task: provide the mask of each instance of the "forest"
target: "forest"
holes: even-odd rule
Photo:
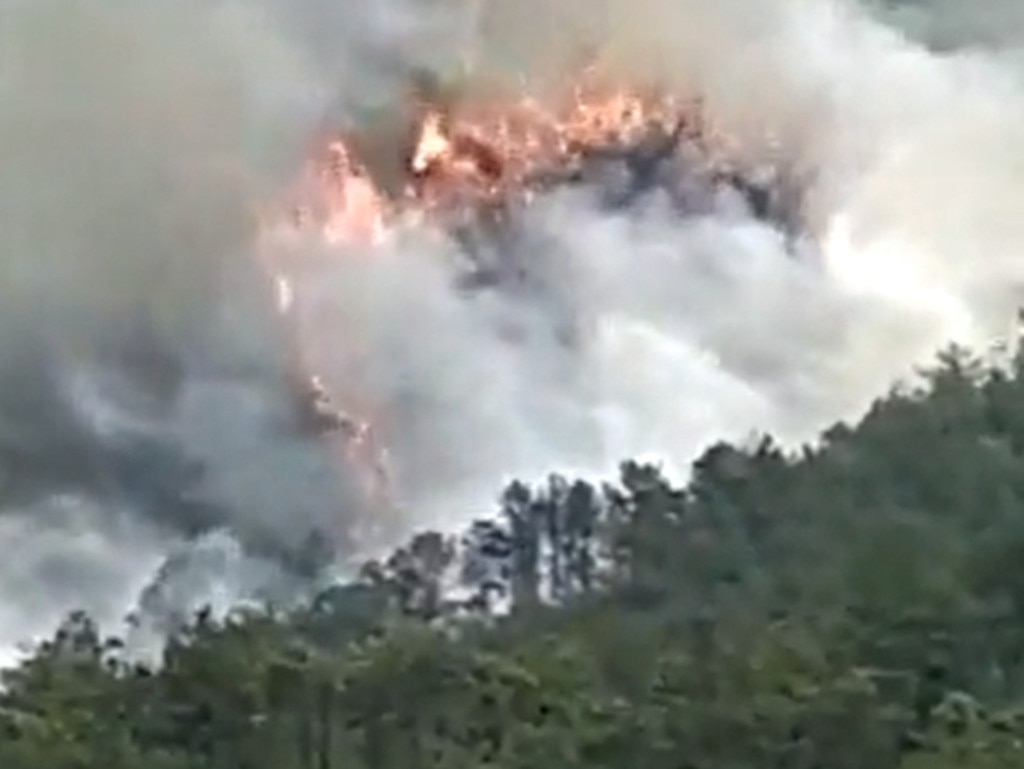
[[[224,618],[203,610],[170,638],[159,665],[141,665],[84,613],[74,613],[18,667],[4,671],[0,705],[0,767],[6,769],[511,769],[545,767],[604,769],[984,769],[1024,765],[1024,353],[1000,366],[952,346],[913,384],[892,389],[855,424],[836,424],[813,444],[791,452],[766,436],[742,445],[715,444],[696,460],[685,486],[670,484],[657,466],[625,461],[613,485],[560,477],[512,483],[500,494],[494,514],[457,536],[420,532],[385,560],[365,564],[357,579],[322,590],[301,607],[244,608]]]

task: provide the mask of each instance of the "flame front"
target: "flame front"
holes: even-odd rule
[[[297,189],[299,195],[288,230],[313,235],[325,243],[363,246],[362,253],[372,253],[393,225],[407,219],[432,221],[445,227],[453,216],[473,216],[528,202],[536,192],[576,173],[592,149],[627,146],[653,131],[679,139],[683,127],[690,139],[699,142],[708,137],[696,103],[680,101],[668,95],[610,87],[590,68],[560,96],[543,103],[525,96],[507,101],[468,101],[443,109],[427,104],[417,114],[412,147],[394,149],[404,157],[406,177],[399,194],[387,195],[358,160],[347,137],[335,136],[324,142],[309,163]],[[379,499],[388,498],[387,451],[378,441],[374,426],[381,409],[370,393],[345,397],[342,410],[334,413],[345,461],[362,468],[369,493]],[[279,312],[292,328],[296,341],[294,368],[308,403],[323,405],[328,395],[316,371],[309,366],[305,334],[295,317],[295,295],[286,265],[268,263],[265,268],[276,285]]]
[[[542,102],[524,95],[510,100],[478,100],[461,102],[444,109],[426,104],[418,113],[413,146],[394,150],[405,158],[406,179],[399,195],[387,195],[375,183],[367,168],[357,161],[348,136],[333,136],[313,158],[305,178],[306,201],[295,220],[301,227],[314,227],[328,243],[379,244],[389,226],[401,221],[431,219],[444,226],[447,217],[530,200],[537,191],[576,172],[593,148],[625,147],[637,142],[652,131],[670,133],[682,123],[689,138],[701,142],[710,136],[696,101],[683,101],[665,93],[633,91],[607,85],[592,67],[561,94]]]

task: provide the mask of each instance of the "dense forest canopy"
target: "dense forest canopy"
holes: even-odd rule
[[[476,522],[459,537],[423,531],[383,562],[368,563],[357,580],[325,589],[299,609],[243,610],[221,620],[203,611],[171,638],[159,666],[141,666],[86,616],[78,612],[18,667],[5,672],[0,714],[0,765],[6,769],[227,769],[467,767],[833,767],[1017,767],[1024,763],[1024,583],[1017,564],[1024,551],[1024,355],[997,367],[953,347],[924,375],[922,387],[897,390],[876,402],[859,424],[831,427],[816,446],[791,454],[767,438],[747,446],[715,445],[694,463],[689,483],[677,489],[653,466],[625,462],[618,483],[600,485],[553,476],[537,486],[514,482],[501,495],[496,517]]]

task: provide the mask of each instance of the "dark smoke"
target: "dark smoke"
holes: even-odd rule
[[[320,437],[297,430],[287,340],[254,257],[254,209],[280,193],[322,127],[392,126],[415,70],[482,89],[521,81],[538,91],[589,51],[620,72],[698,92],[738,146],[745,169],[783,162],[803,186],[797,206],[770,200],[744,176],[711,186],[674,167],[685,154],[645,164],[642,152],[589,165],[584,180],[566,180],[501,234],[400,232],[372,258],[310,244],[299,252],[313,267],[297,293],[323,320],[310,344],[330,390],[365,389],[382,399],[401,509],[393,535],[416,523],[451,525],[483,511],[504,479],[559,470],[601,475],[625,456],[656,455],[678,473],[706,442],[767,428],[792,441],[806,439],[829,420],[855,414],[878,392],[951,337],[986,345],[1007,329],[1020,298],[1022,105],[1013,4],[936,2],[913,32],[947,53],[936,53],[843,0],[645,0],[343,1],[33,0],[0,3],[0,529],[6,548],[0,571],[0,638],[9,643],[47,630],[65,610],[82,605],[113,621],[134,607],[142,627],[157,634],[196,602],[262,598],[285,600],[337,556],[357,558],[348,535],[369,517],[358,487]],[[931,38],[963,19],[985,28],[946,42]],[[795,221],[818,248],[794,241]]]

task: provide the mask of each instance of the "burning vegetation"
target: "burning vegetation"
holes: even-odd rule
[[[316,228],[331,242],[376,243],[390,226],[427,219],[448,229],[509,212],[556,186],[591,181],[602,164],[621,163],[629,175],[617,204],[625,204],[657,186],[672,194],[673,187],[699,178],[709,189],[726,185],[743,195],[755,215],[782,223],[787,219],[781,192],[770,183],[756,185],[731,166],[727,145],[707,121],[700,99],[683,99],[661,89],[627,89],[611,84],[590,67],[566,89],[543,100],[524,95],[507,98],[452,98],[429,84],[418,84],[408,102],[406,142],[386,148],[392,167],[386,168],[371,137],[352,132],[327,138],[314,153],[300,187],[303,200],[292,208],[293,222],[299,228]],[[693,201],[678,200],[685,213],[696,213]]]
[[[486,256],[474,252],[473,242],[499,240],[501,231],[514,227],[517,213],[547,191],[572,184],[597,189],[602,205],[622,209],[656,189],[664,192],[683,217],[712,212],[714,195],[727,189],[752,215],[792,232],[795,200],[775,178],[758,184],[731,165],[727,143],[711,126],[699,99],[684,99],[658,88],[628,89],[612,84],[591,67],[562,91],[541,99],[520,95],[510,98],[475,98],[445,93],[427,80],[417,81],[407,102],[401,141],[391,136],[382,142],[371,132],[343,132],[320,138],[298,183],[284,223],[273,231],[317,239],[324,243],[362,246],[371,253],[393,231],[405,226],[434,226],[453,234],[467,251],[476,272],[469,283],[477,287],[501,283],[502,265],[486,265]],[[305,351],[305,336],[296,315],[291,266],[274,265],[266,265],[277,290],[279,312],[291,329],[295,344],[293,363],[300,424],[338,443],[338,450],[364,472],[372,498],[389,506],[387,454],[373,427],[374,404],[355,394],[329,393]],[[620,173],[612,183],[604,173],[611,165]]]

